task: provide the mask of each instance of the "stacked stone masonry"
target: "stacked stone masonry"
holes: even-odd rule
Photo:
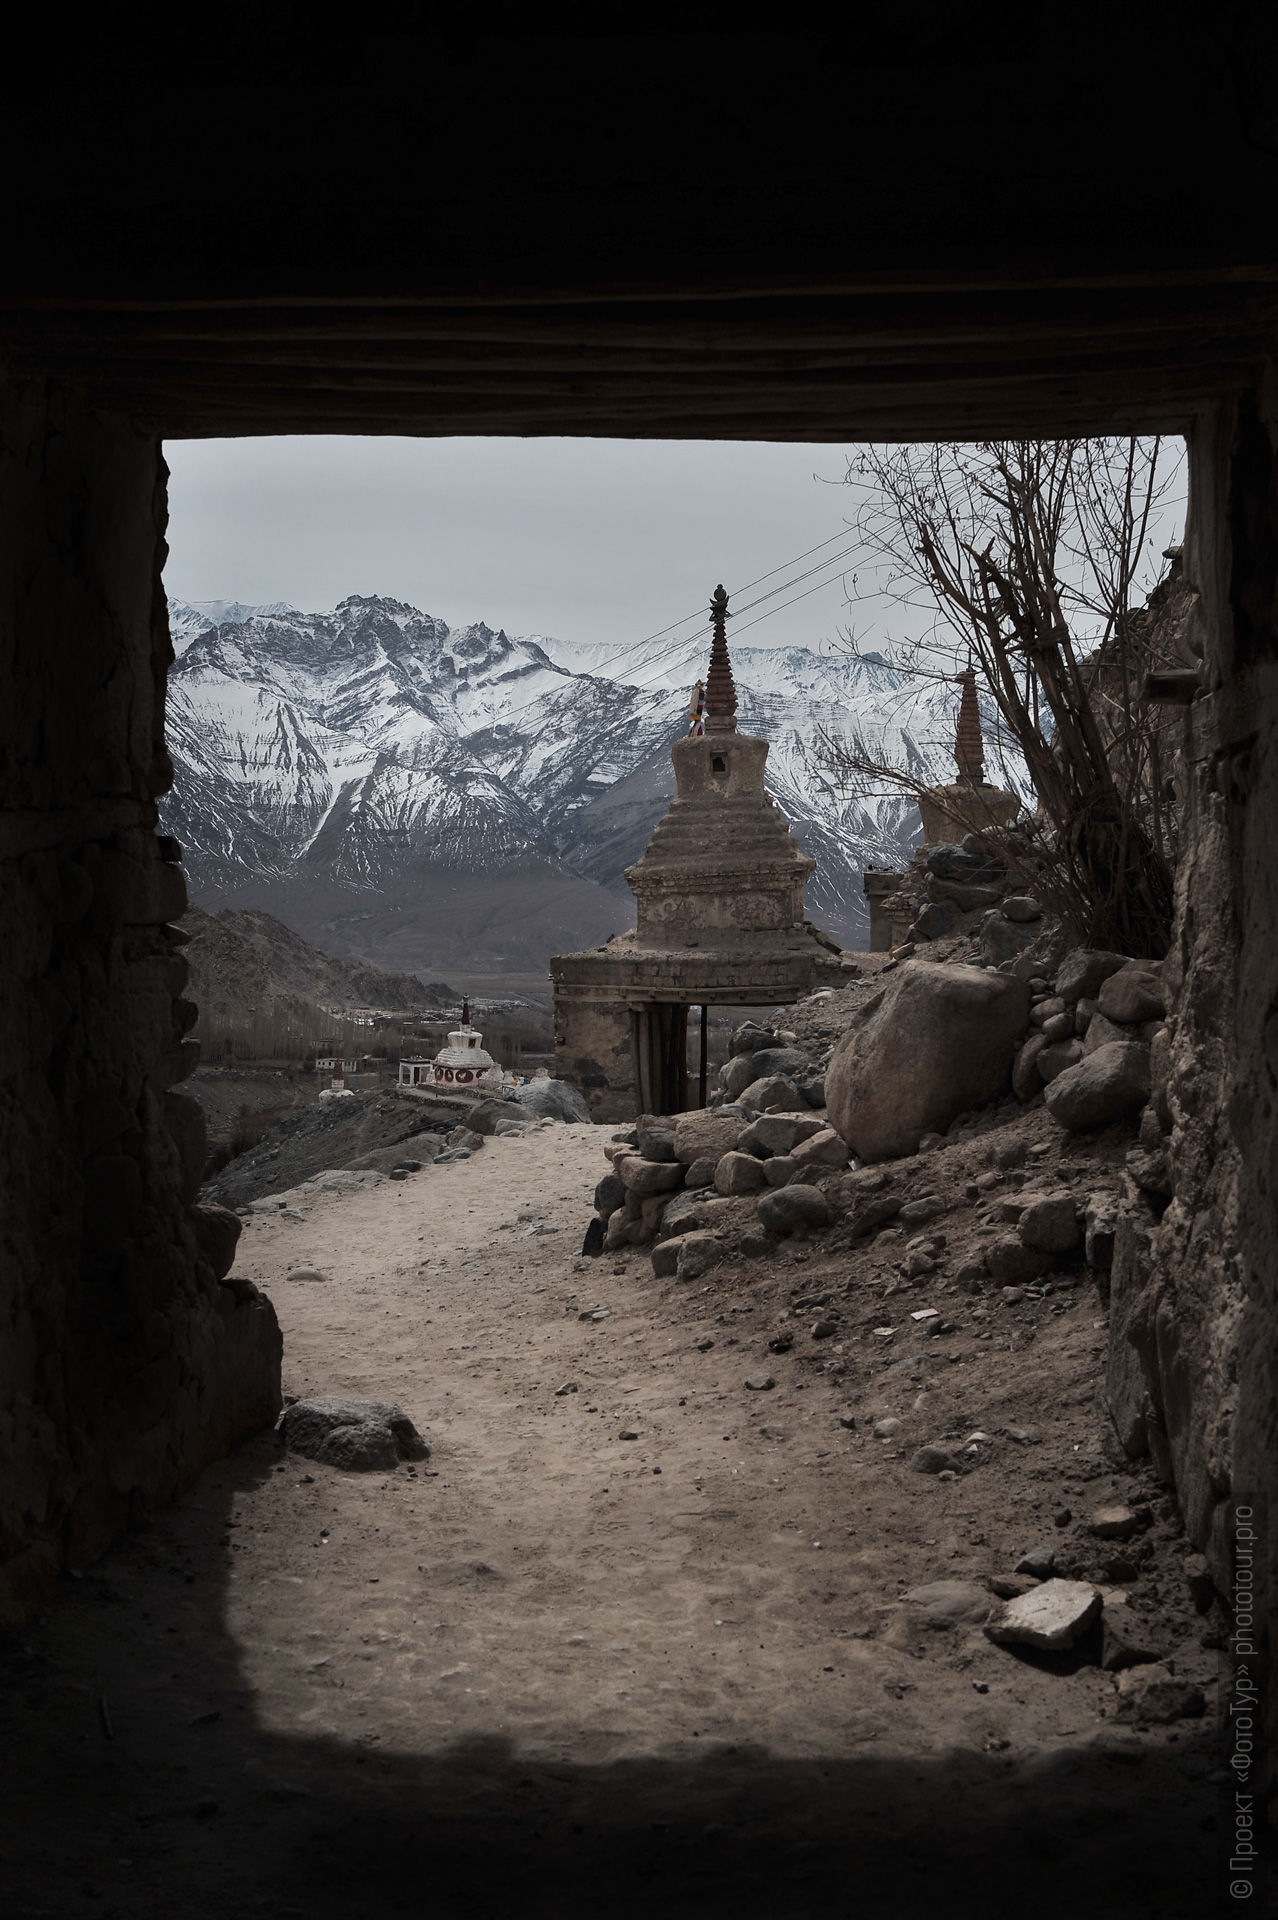
[[[4,1276],[0,1365],[0,1623],[23,1617],[61,1569],[93,1558],[125,1522],[153,1514],[238,1439],[271,1420],[279,1408],[280,1337],[271,1305],[250,1289],[224,1287],[240,1226],[235,1216],[193,1204],[205,1161],[204,1121],[196,1103],[176,1090],[197,1059],[178,920],[187,898],[175,847],[155,836],[155,800],[172,778],[163,741],[163,689],[171,653],[160,572],[165,556],[166,472],[157,440],[33,387],[4,412],[0,720],[0,845],[6,938],[0,944],[0,1159],[6,1184],[0,1247]]]

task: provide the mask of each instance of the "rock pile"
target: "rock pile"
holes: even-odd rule
[[[820,1114],[807,1107],[791,1111],[756,1110],[742,1100],[673,1117],[643,1116],[634,1127],[617,1131],[603,1146],[612,1170],[601,1179],[594,1194],[596,1218],[587,1237],[586,1252],[652,1245],[655,1270],[687,1277],[717,1261],[723,1249],[715,1230],[755,1227],[754,1239],[745,1251],[762,1252],[779,1238],[827,1225],[832,1211],[819,1183],[849,1166],[847,1145]],[[751,1057],[734,1052],[733,1060]]]

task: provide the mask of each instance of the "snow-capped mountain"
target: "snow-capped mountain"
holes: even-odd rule
[[[177,773],[164,824],[183,844],[193,898],[201,905],[266,906],[330,948],[395,967],[541,968],[550,952],[588,945],[633,922],[622,869],[641,852],[674,787],[668,747],[685,728],[690,687],[705,670],[708,636],[618,653],[496,632],[481,622],[459,629],[392,599],[353,596],[328,613],[303,613],[282,604],[250,609],[233,602],[173,603],[184,644],[169,683],[168,738]],[[942,684],[923,691],[888,663],[795,649],[734,647],[741,729],[769,738],[768,788],[819,867],[808,889],[809,916],[852,945],[864,934],[863,868],[902,862],[917,836],[917,811],[899,794],[863,797],[842,790],[825,744],[858,740],[930,780],[949,778],[955,692]]]

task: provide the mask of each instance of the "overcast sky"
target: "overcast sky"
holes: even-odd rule
[[[718,581],[732,591],[828,541],[793,573],[832,557],[828,584],[750,629],[750,642],[816,645],[849,621],[837,561],[850,498],[841,483],[847,462],[840,447],[564,439],[441,439],[305,437],[167,443],[171,471],[168,592],[184,600],[288,601],[306,612],[329,608],[351,593],[390,595],[457,626],[481,618],[514,634],[545,633],[570,641],[629,645],[704,607]]]

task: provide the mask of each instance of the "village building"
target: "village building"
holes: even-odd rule
[[[727,595],[719,586],[710,605],[713,636],[708,678],[695,697],[689,733],[671,747],[677,792],[643,856],[625,873],[638,907],[636,928],[596,949],[552,959],[557,1074],[581,1087],[595,1121],[625,1118],[640,1112],[673,1113],[706,1104],[708,1007],[786,1005],[819,985],[840,983],[852,961],[804,917],[803,890],[816,864],[799,846],[764,786],[768,741],[737,732],[737,700],[726,641]],[[688,1019],[693,1007],[700,1009],[699,1064],[693,1073],[688,1067]]]

